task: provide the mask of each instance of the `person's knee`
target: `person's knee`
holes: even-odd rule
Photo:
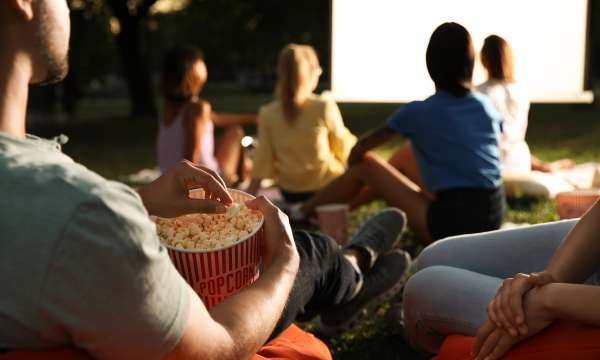
[[[405,286],[403,298],[404,300],[404,310],[415,310],[417,304],[421,303],[425,296],[429,293],[431,288],[436,286],[439,282],[449,270],[451,268],[444,266],[433,266],[418,272],[411,276]]]
[[[382,160],[377,157],[376,155],[371,152],[367,152],[361,161],[357,163],[350,166],[348,171],[357,173],[359,175],[363,175],[383,166],[382,164]]]
[[[431,290],[441,286],[440,282],[451,269],[443,266],[433,266],[417,273],[411,277],[405,286],[403,296],[403,311],[406,336],[411,346],[421,351],[428,352],[434,352],[439,345],[440,339],[429,330],[427,323],[426,314],[438,306],[431,303],[442,299],[434,299]]]
[[[448,254],[449,249],[445,245],[445,241],[441,240],[433,243],[426,247],[419,255],[417,259],[417,266],[416,268],[418,272],[430,267],[438,265],[443,265],[444,261]]]
[[[362,163],[364,163],[366,167],[367,166],[381,166],[383,162],[379,157],[372,152],[367,152],[364,156]]]

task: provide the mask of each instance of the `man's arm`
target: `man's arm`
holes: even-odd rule
[[[187,322],[180,340],[173,350],[167,355],[165,359],[242,359],[250,357],[262,346],[273,330],[282,312],[293,284],[299,263],[298,256],[287,216],[262,196],[246,204],[264,213],[264,224],[265,236],[261,250],[262,258],[265,270],[253,285],[224,301],[208,311],[193,290],[188,287],[190,302]],[[183,161],[173,170],[139,191],[145,205],[150,213],[162,216],[170,215],[174,216],[193,211],[215,212],[215,206],[231,200],[218,175],[208,170]],[[188,198],[186,190],[191,187],[202,187],[220,201],[210,200],[193,200]]]
[[[265,240],[263,252],[263,260],[265,268],[258,281],[248,288],[218,304],[208,312],[196,294],[190,289],[190,308],[187,325],[177,346],[164,359],[246,359],[252,356],[268,339],[281,315],[292,287],[298,267],[299,261],[287,217],[267,200],[261,197],[247,205],[259,209],[265,215]]]

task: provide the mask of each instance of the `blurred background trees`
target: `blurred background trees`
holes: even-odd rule
[[[329,78],[329,46],[330,0],[285,1],[277,0],[69,0],[72,24],[70,63],[70,74],[64,82],[56,86],[32,89],[31,108],[41,114],[56,112],[73,115],[82,99],[101,96],[127,98],[130,118],[155,116],[157,110],[155,86],[162,56],[168,48],[180,44],[192,44],[204,50],[209,71],[210,84],[228,82],[249,91],[272,91],[274,80],[274,67],[279,49],[288,42],[309,43],[317,49],[325,73],[322,79],[326,82]],[[591,0],[591,31],[590,54],[592,81],[600,79],[600,12],[600,0]]]

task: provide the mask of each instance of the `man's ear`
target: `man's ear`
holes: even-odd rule
[[[24,20],[28,21],[32,20],[34,16],[33,11],[33,1],[45,1],[43,0],[1,0],[8,2],[10,6],[20,14]]]

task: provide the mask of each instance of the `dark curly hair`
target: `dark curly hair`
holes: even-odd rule
[[[195,92],[199,85],[199,79],[193,75],[193,67],[199,61],[204,60],[204,56],[201,50],[190,46],[179,46],[173,48],[168,51],[163,61],[162,72],[160,82],[160,93],[168,100],[174,102],[184,102],[189,100],[197,94]]]

